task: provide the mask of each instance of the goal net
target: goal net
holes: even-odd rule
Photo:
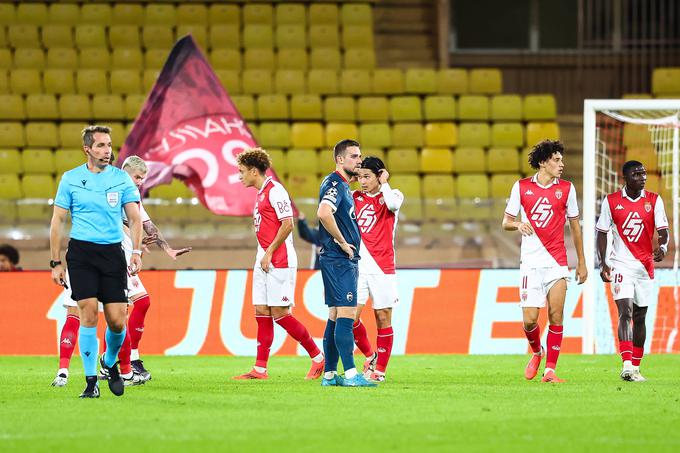
[[[666,260],[656,265],[654,300],[650,304],[647,315],[647,335],[646,350],[653,352],[680,352],[680,339],[677,334],[680,327],[680,303],[678,291],[678,223],[680,162],[679,158],[680,100],[586,100],[584,104],[583,218],[584,250],[590,274],[583,291],[583,314],[584,318],[583,353],[614,353],[617,349],[616,326],[618,322],[617,311],[608,285],[603,284],[599,275],[600,265],[595,248],[596,234],[595,225],[600,212],[601,201],[607,194],[618,190],[623,186],[622,167],[627,160],[641,161],[647,170],[646,190],[659,193],[664,201],[672,236]]]

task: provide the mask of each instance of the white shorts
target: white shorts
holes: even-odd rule
[[[627,299],[633,299],[634,304],[640,307],[645,307],[649,306],[649,301],[653,298],[654,280],[632,277],[613,270],[612,275],[611,289],[614,300]]]
[[[146,294],[147,292],[141,280],[138,275],[131,276],[128,270],[127,289],[127,295],[128,299],[130,299],[137,295]],[[132,245],[130,240],[126,235],[124,240],[122,246],[125,256],[127,265],[129,268],[132,254]]]
[[[567,266],[553,266],[555,267],[537,268],[520,268],[521,277],[520,292],[520,307],[529,307],[542,308],[546,306],[547,296],[551,288],[561,279],[570,280],[570,274]]]
[[[285,307],[294,306],[294,298],[297,270],[296,268],[270,268],[269,272],[265,272],[258,266],[253,269],[253,284],[252,297],[253,305],[263,305],[281,307]]]
[[[372,306],[375,310],[380,309],[393,308],[399,302],[396,279],[396,274],[365,274],[359,273],[357,295],[358,293],[358,305],[365,305],[369,297],[372,299]]]

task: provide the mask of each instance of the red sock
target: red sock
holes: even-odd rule
[[[622,361],[631,361],[632,359],[633,348],[632,341],[619,341],[619,348]]]
[[[280,318],[276,319],[276,323],[286,330],[287,333],[293,338],[300,343],[307,352],[311,358],[318,356],[320,354],[320,350],[312,338],[305,326],[295,318],[291,313]]]
[[[378,354],[376,367],[376,371],[383,372],[384,374],[389,361],[393,344],[393,330],[391,326],[377,330],[377,350]]]
[[[531,331],[524,330],[526,337],[531,348],[534,353],[539,353],[541,350],[541,341],[540,336],[541,338],[540,326],[536,325]]]
[[[129,317],[128,324],[128,330],[130,333],[131,345],[131,349],[138,349],[139,345],[144,329],[144,322],[147,311],[150,305],[150,299],[148,295],[145,295],[134,302],[134,307]]]
[[[365,356],[365,357],[369,357],[373,355],[373,351],[368,337],[366,329],[360,319],[353,324],[353,330],[355,343],[359,349]]]
[[[548,329],[547,342],[547,347],[546,368],[555,369],[556,365],[560,352],[563,335],[563,326],[550,325]]]
[[[127,328],[125,338],[118,355],[120,367],[120,374],[127,374],[131,372],[131,339],[130,330],[131,329]]]
[[[70,361],[74,351],[77,341],[80,324],[78,315],[67,315],[66,319],[61,332],[59,354],[59,368],[64,368],[68,369],[70,365]]]
[[[271,316],[264,316],[256,315],[256,320],[258,325],[257,336],[257,354],[255,366],[266,368],[269,356],[271,346],[273,342],[274,332],[273,320]]]
[[[644,354],[644,347],[640,347],[634,346],[632,348],[632,364],[633,366],[637,366],[639,367]]]

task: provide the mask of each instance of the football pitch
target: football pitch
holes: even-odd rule
[[[85,385],[79,358],[74,358],[67,388],[50,387],[58,361],[53,357],[0,357],[0,451],[293,451],[297,452],[404,451],[680,451],[680,364],[674,355],[654,355],[644,358],[642,371],[649,381],[641,383],[622,382],[618,376],[620,362],[617,356],[561,355],[557,374],[569,382],[562,384],[544,384],[536,380],[529,382],[522,377],[527,356],[393,356],[388,373],[389,381],[376,388],[322,388],[319,381],[303,380],[310,361],[296,357],[272,357],[269,381],[234,381],[230,377],[248,370],[253,358],[235,357],[147,357],[145,364],[154,378],[144,386],[126,388],[124,397],[114,397],[103,381],[99,400],[82,400],[77,397]]]

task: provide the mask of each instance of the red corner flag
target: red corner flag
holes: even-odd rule
[[[149,163],[149,173],[145,186],[145,190],[161,183],[170,183],[174,175],[183,179],[207,208],[215,214],[234,216],[252,215],[254,200],[253,192],[243,187],[238,178],[238,169],[235,156],[244,149],[257,146],[256,141],[215,74],[191,36],[186,36],[176,43],[121,150],[117,163],[121,164],[127,156],[137,155]],[[271,176],[277,179],[275,174],[269,169]]]

